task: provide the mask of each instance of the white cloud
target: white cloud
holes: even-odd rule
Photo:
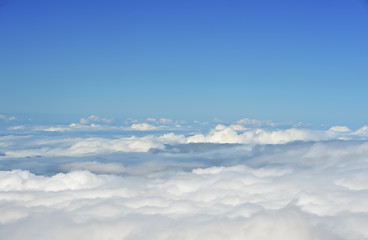
[[[27,171],[16,170],[0,172],[0,222],[0,238],[9,239],[25,239],[30,236],[36,239],[176,239],[271,239],[319,239],[368,239],[368,232],[365,227],[368,222],[367,184],[368,154],[368,142],[345,141],[290,144],[265,148],[243,163],[229,166],[214,165],[207,167],[195,168],[191,171],[165,168],[160,172],[146,170],[155,166],[144,166],[146,173],[141,175],[108,175],[91,173],[86,170],[98,173],[118,174],[137,171],[140,166],[124,166],[120,163],[82,162],[63,165],[63,170],[72,172],[46,176],[35,175]],[[165,136],[170,142],[174,136]]]
[[[237,124],[246,125],[251,125],[260,126],[264,125],[268,126],[272,126],[272,127],[276,125],[275,123],[270,120],[260,120],[244,118],[242,119],[238,121],[237,120]]]
[[[136,123],[131,125],[131,129],[140,131],[144,131],[155,130],[157,129],[157,127],[147,123]]]
[[[160,118],[159,122],[162,124],[169,124],[173,122],[173,120],[171,119],[164,118]]]
[[[353,132],[347,126],[334,126],[327,130],[317,130],[293,127],[285,129],[272,129],[276,126],[273,122],[244,119],[234,124],[217,124],[213,129],[207,130],[196,128],[191,133],[173,130],[162,133],[171,124],[179,124],[169,119],[147,119],[148,124],[130,120],[128,126],[109,126],[107,121],[93,115],[79,122],[68,125],[32,127],[23,129],[29,135],[12,135],[0,136],[0,165],[4,170],[19,165],[23,170],[0,171],[0,239],[125,239],[176,239],[180,240],[253,239],[368,239],[368,191],[367,181],[368,159],[367,125]],[[40,169],[38,176],[25,169]],[[212,126],[207,123],[197,126]],[[111,130],[108,134],[101,130]],[[159,129],[163,131],[146,132]]]
[[[154,118],[147,118],[146,120],[148,121],[157,123],[158,121]]]
[[[354,135],[363,136],[368,136],[368,126],[366,125],[364,126],[353,133]]]
[[[81,124],[88,124],[92,122],[109,123],[110,123],[114,120],[105,118],[100,118],[99,116],[93,115],[88,116],[90,117],[85,118],[81,118],[80,121]]]
[[[198,131],[188,134],[178,134],[175,129],[170,130],[171,132],[159,135],[159,132],[145,135],[144,131],[164,130],[166,126],[156,126],[146,123],[134,123],[129,127],[101,125],[92,123],[88,125],[73,123],[69,125],[38,127],[33,128],[38,131],[49,132],[89,132],[94,134],[84,137],[66,137],[47,136],[34,138],[31,134],[27,139],[23,139],[21,144],[10,139],[5,139],[0,146],[1,158],[17,158],[33,156],[76,156],[105,154],[117,152],[147,152],[151,149],[164,149],[166,144],[208,143],[225,144],[242,144],[251,146],[270,144],[283,144],[296,141],[322,141],[338,139],[340,140],[359,139],[366,139],[368,136],[367,126],[352,132],[349,128],[342,126],[336,126],[332,127],[328,130],[315,130],[303,128],[275,129],[247,128],[242,125],[236,124],[229,125],[219,124],[206,133]],[[116,134],[119,132],[126,135],[122,136],[100,136],[96,133],[105,131]],[[133,135],[134,131],[142,131],[142,136],[138,137]],[[37,138],[44,139],[38,142]],[[19,128],[19,130],[28,130],[23,128]]]
[[[238,125],[232,125],[228,126],[222,125],[218,125],[207,134],[196,134],[192,136],[188,137],[188,142],[199,142],[222,143],[231,143],[254,144],[281,144],[294,141],[309,141],[324,140],[333,139],[326,132],[314,130],[302,129],[293,128],[284,130],[274,130],[254,129],[244,128]]]
[[[348,127],[344,126],[334,126],[332,127],[328,130],[335,132],[347,132],[351,131]]]
[[[86,124],[82,124],[72,123],[68,125],[64,125],[48,127],[40,126],[42,127],[37,127],[36,130],[48,132],[56,132],[75,131],[95,131],[108,130],[119,129],[118,127],[102,125],[98,124],[92,123],[88,125]]]

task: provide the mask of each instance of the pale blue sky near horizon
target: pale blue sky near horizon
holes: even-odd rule
[[[215,118],[234,120],[245,117],[281,121],[298,121],[355,126],[367,124],[368,116],[366,109],[368,101],[368,2],[364,0],[325,0],[274,1],[268,0],[246,1],[87,1],[6,0],[0,2],[0,114],[39,116],[50,119],[85,117],[92,114],[113,118],[142,117],[167,117],[177,119],[208,120]]]

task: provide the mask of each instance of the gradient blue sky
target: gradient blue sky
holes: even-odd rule
[[[73,0],[57,1],[35,0],[2,0],[0,6],[0,113],[4,114],[40,116],[55,120],[96,114],[106,117],[166,117],[197,120],[218,118],[232,120],[244,117],[282,121],[299,121],[356,126],[366,124],[368,119],[367,105],[368,101],[368,2],[364,0],[309,0],[205,1],[121,1]]]

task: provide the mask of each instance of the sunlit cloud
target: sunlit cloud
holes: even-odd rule
[[[368,184],[368,147],[366,126],[353,131],[346,126],[335,126],[325,129],[311,129],[292,125],[288,128],[281,128],[252,120],[250,125],[246,120],[229,123],[213,124],[211,129],[197,127],[187,131],[164,128],[169,124],[178,124],[178,121],[145,119],[146,122],[131,122],[122,126],[93,122],[43,127],[37,126],[9,130],[9,134],[0,136],[0,165],[4,170],[0,171],[0,238],[11,239],[25,239],[30,236],[36,239],[76,239],[135,239],[269,239],[271,234],[273,239],[367,239],[368,209]],[[11,131],[19,131],[15,136]]]

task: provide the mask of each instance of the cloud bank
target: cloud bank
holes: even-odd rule
[[[3,169],[0,173],[0,239],[8,239],[184,239],[307,239],[368,239],[368,174],[368,142],[366,138],[366,126],[354,131],[344,126],[333,126],[328,129],[320,130],[292,127],[285,129],[273,129],[248,126],[258,122],[245,121],[231,124],[220,124],[209,130],[190,132],[174,131],[151,133],[142,131],[116,136],[98,134],[85,136],[41,134],[37,131],[23,135],[8,135],[0,137],[0,165]],[[51,167],[36,175],[29,170],[26,166],[43,166],[47,164]],[[150,119],[150,123],[169,122],[171,121]],[[12,164],[23,167],[3,170]],[[260,122],[269,126],[271,122]],[[57,172],[50,174],[50,168]]]

